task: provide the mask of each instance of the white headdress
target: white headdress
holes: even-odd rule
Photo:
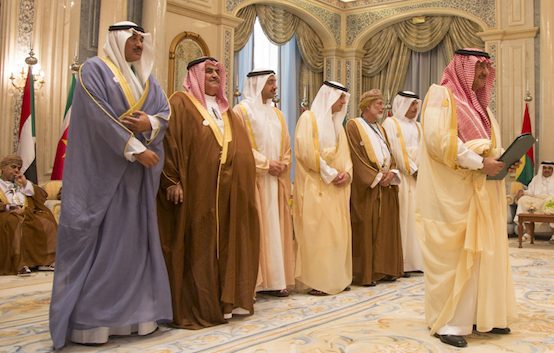
[[[152,39],[149,33],[145,33],[141,27],[132,22],[127,21],[123,21],[110,26],[106,42],[104,46],[104,50],[106,54],[110,59],[119,69],[130,85],[136,99],[139,99],[144,90],[144,86],[149,77],[152,70],[154,59],[154,52]],[[136,33],[142,35],[144,39],[142,55],[140,60],[135,62],[127,62],[125,58],[125,46],[127,39]],[[132,64],[134,68],[134,73],[131,67]]]
[[[256,69],[248,74],[244,84],[243,93],[245,98],[240,102],[248,109],[253,131],[255,136],[263,136],[267,133],[268,125],[267,118],[276,116],[270,100],[262,101],[262,92],[268,79],[272,76],[276,76],[274,70]]]
[[[554,196],[554,175],[547,177],[543,177],[543,168],[546,166],[554,166],[554,162],[547,161],[543,161],[540,165],[537,175],[533,178],[531,182],[528,186],[528,190],[529,194],[534,195],[545,195]]]
[[[419,114],[421,107],[421,100],[418,95],[410,91],[399,91],[393,101],[392,110],[393,116],[398,119],[404,119],[408,120],[405,116],[411,105],[413,101],[418,101],[418,110],[416,116]],[[414,119],[409,119],[415,121],[415,117]]]
[[[350,96],[348,89],[338,82],[330,81],[325,81],[315,97],[310,109],[314,114],[316,118],[318,127],[319,143],[321,149],[331,148],[336,146],[338,135],[346,115],[348,103]],[[343,93],[346,97],[346,102],[340,111],[333,114],[332,109],[333,104],[340,98]]]

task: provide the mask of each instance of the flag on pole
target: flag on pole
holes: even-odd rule
[[[534,150],[532,146],[522,158],[521,157],[520,164],[516,171],[516,180],[524,185],[528,185],[531,181],[534,175]],[[530,117],[528,108],[528,104],[526,102],[525,106],[525,110],[523,120],[521,133],[532,133]]]
[[[65,109],[61,131],[60,138],[58,143],[52,172],[51,176],[51,180],[62,180],[65,157],[67,145],[67,140],[69,124],[70,123],[71,107],[74,91],[76,80],[75,74],[72,74],[69,91],[68,94]]]
[[[27,179],[34,183],[38,183],[36,164],[35,127],[34,82],[32,72],[32,66],[29,66],[26,82],[23,93],[19,131],[19,136],[17,153],[23,160],[21,171]]]

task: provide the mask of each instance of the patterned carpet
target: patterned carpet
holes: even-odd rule
[[[229,324],[198,331],[177,330],[164,327],[148,337],[115,337],[108,344],[97,347],[70,345],[62,352],[244,352],[261,353],[300,352],[304,353],[359,352],[487,352],[554,352],[554,245],[538,239],[535,245],[525,244],[523,249],[516,249],[515,240],[510,239],[510,249],[520,318],[511,326],[513,333],[505,336],[475,333],[468,337],[469,348],[458,349],[445,345],[429,335],[423,312],[423,280],[421,275],[369,288],[353,286],[351,291],[328,297],[317,297],[296,293],[287,298],[276,298],[259,295],[254,316],[232,319]],[[36,272],[30,277],[0,276],[0,352],[48,352],[52,349],[48,331],[48,307],[53,273]]]

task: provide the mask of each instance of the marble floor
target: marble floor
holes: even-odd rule
[[[90,347],[70,344],[61,352],[229,352],[275,353],[298,352],[307,353],[410,352],[516,352],[527,353],[554,352],[554,245],[539,239],[535,245],[527,244],[521,249],[516,248],[515,239],[510,239],[510,251],[519,315],[518,320],[511,325],[513,333],[505,336],[475,333],[468,337],[469,348],[458,349],[443,344],[428,334],[423,311],[423,277],[418,275],[369,288],[352,286],[352,290],[335,296],[317,297],[296,293],[287,298],[274,298],[258,294],[255,316],[234,318],[228,324],[197,331],[178,330],[163,326],[155,333],[146,337],[115,337],[104,346]],[[0,352],[49,352],[52,348],[48,330],[48,307],[52,282],[52,272],[33,272],[32,277],[0,276]]]

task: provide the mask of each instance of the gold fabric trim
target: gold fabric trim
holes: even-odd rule
[[[312,111],[309,111],[309,115],[311,119],[312,123],[312,135],[314,147],[314,149],[316,156],[316,170],[319,174],[320,172],[320,148],[319,143],[318,130],[317,121],[315,115]]]
[[[287,140],[286,135],[287,137],[287,128],[284,116],[283,114],[278,108],[274,107],[274,110],[276,114],[280,121],[282,130],[281,133],[282,138],[281,139],[281,148],[280,159],[281,161],[284,157],[286,147],[290,142],[285,140]]]
[[[6,204],[10,204],[9,200],[8,200],[6,195],[5,194],[1,189],[0,192],[0,201]],[[28,197],[27,195],[23,195],[24,197],[24,202],[22,208],[25,209],[28,207]]]
[[[447,157],[448,157],[447,161],[451,167],[457,169],[457,144],[458,140],[457,119],[457,113],[456,102],[452,95],[452,93],[448,88],[447,90],[449,97],[451,110],[450,113],[450,130],[449,128],[450,141],[447,152]]]
[[[182,93],[186,95],[192,102],[200,114],[201,114],[205,121],[208,121],[208,125],[209,125],[219,145],[223,147],[223,136],[221,131],[217,125],[214,118],[210,115],[204,106],[191,94],[183,91]],[[224,113],[227,114],[227,112]]]
[[[221,164],[225,164],[227,160],[228,152],[228,148],[229,144],[232,140],[232,134],[231,127],[229,119],[228,111],[226,111],[223,115],[224,127],[223,146],[221,160]],[[218,130],[219,131],[220,131],[218,127],[216,126]]]
[[[400,143],[402,150],[402,155],[404,162],[404,167],[406,171],[407,175],[410,175],[411,170],[406,146],[403,134],[399,123],[396,118],[392,117],[391,118],[395,125],[397,130],[396,134],[400,142]],[[419,139],[419,127],[418,129],[418,141]]]
[[[115,123],[121,127],[126,131],[132,136],[134,136],[133,132],[130,130],[124,125],[116,118],[114,117],[107,111],[104,108],[94,97],[86,87],[83,82],[82,77],[82,70],[85,64],[84,64],[80,67],[79,72],[79,81],[84,90],[92,101],[105,113],[108,118],[112,119]],[[124,151],[123,154],[124,156]]]
[[[250,117],[246,108],[246,107],[243,106],[245,105],[239,104],[239,108],[242,112],[247,129],[248,134],[252,147],[258,152],[258,148],[256,143],[254,134],[251,122]]]
[[[113,63],[108,57],[100,58],[110,69],[114,75],[117,79],[124,94],[130,108],[118,117],[118,120],[120,120],[125,116],[132,114],[135,110],[141,110],[148,95],[149,91],[149,87],[150,81],[147,79],[143,93],[138,101],[134,97],[130,87],[127,81],[121,72]]]
[[[377,165],[379,171],[381,171],[381,166],[377,161],[377,159],[373,149],[372,144],[365,130],[365,129],[358,119],[353,119],[353,120],[357,127],[365,149],[367,154],[370,161]]]
[[[9,204],[9,202],[6,195],[5,194],[1,189],[0,191],[0,201],[6,204]]]

